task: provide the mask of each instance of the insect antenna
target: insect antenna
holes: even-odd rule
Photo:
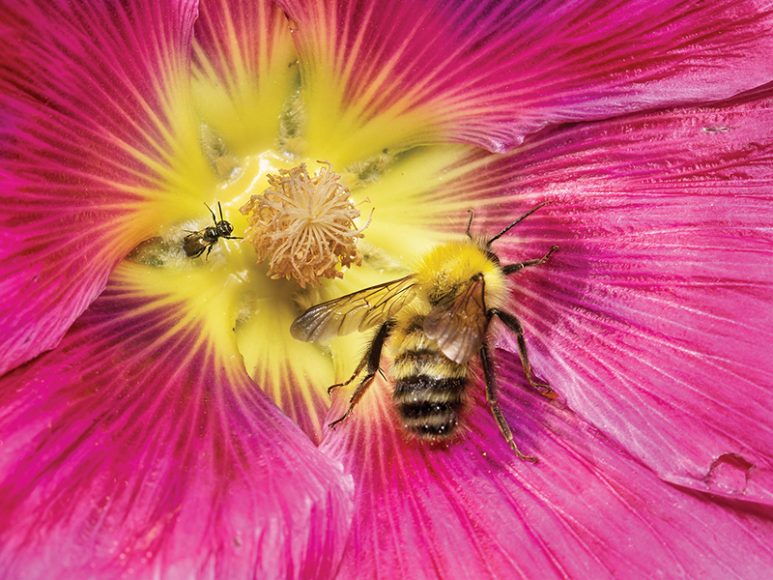
[[[205,208],[206,206],[212,216],[213,222],[216,226],[217,225],[217,221],[216,216],[212,209],[210,207],[206,202],[204,202]],[[220,205],[218,201],[218,206]]]
[[[472,209],[468,209],[469,216],[467,225],[465,233],[469,239],[472,239],[471,231],[471,227],[473,220],[474,216],[474,212]]]
[[[221,204],[218,200],[218,205],[220,221],[224,221],[222,209]]]
[[[486,248],[490,247],[491,244],[505,234],[511,229],[518,224],[541,208],[549,202],[542,202],[512,222],[503,229],[498,233],[486,242]]]

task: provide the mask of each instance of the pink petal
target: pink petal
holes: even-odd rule
[[[145,158],[158,161],[161,167],[169,157],[168,131],[171,121],[162,113],[171,96],[163,93],[175,75],[185,70],[196,5],[193,1],[138,0],[131,2],[38,2],[21,0],[0,5],[0,156],[2,160],[0,230],[0,290],[3,296],[0,319],[4,331],[0,340],[0,373],[56,345],[70,324],[100,292],[115,262],[148,234],[146,221],[131,217],[144,190],[158,187],[161,168],[149,169]]]
[[[327,85],[340,88],[347,119],[356,118],[363,128],[384,114],[392,120],[386,131],[398,131],[399,124],[415,121],[401,136],[407,143],[448,138],[472,142],[500,152],[520,142],[524,136],[549,123],[604,118],[635,110],[725,98],[766,82],[773,76],[773,38],[770,34],[773,21],[769,4],[758,0],[720,0],[704,4],[671,0],[618,0],[607,2],[550,0],[545,2],[411,0],[338,2],[334,0],[280,0],[296,24],[300,60],[306,87]]]
[[[482,384],[472,382],[463,437],[439,448],[405,439],[388,395],[390,388],[379,382],[365,397],[349,420],[328,434],[322,449],[345,465],[355,478],[356,514],[340,574],[344,577],[469,578],[557,577],[572,578],[643,577],[764,577],[773,563],[771,521],[720,506],[666,484],[617,444],[562,406],[527,392],[516,355],[500,350],[500,401],[521,448],[540,457],[538,465],[518,460],[505,443],[486,404]]]
[[[565,398],[571,409],[616,439],[668,481],[725,498],[769,506],[773,505],[773,439],[771,386],[773,379],[771,298],[773,294],[773,198],[773,89],[773,85],[730,103],[696,109],[680,109],[546,132],[513,153],[475,169],[442,191],[458,203],[480,208],[477,229],[492,232],[540,201],[550,202],[494,246],[509,262],[542,256],[552,243],[560,248],[548,264],[515,275],[512,309],[522,320],[535,369]],[[487,216],[481,202],[493,204]]]
[[[297,88],[297,67],[292,66],[296,58],[287,20],[282,10],[269,0],[236,1],[232,0],[208,0],[200,5],[200,15],[195,28],[195,77],[201,84],[197,86],[197,108],[202,117],[234,151],[251,153],[264,149],[275,148],[280,129],[280,118],[287,101]]]
[[[135,281],[148,275],[148,267],[119,266],[105,291],[73,326],[58,348],[0,380],[0,568],[11,577],[154,577],[299,577],[338,566],[350,515],[350,489],[340,470],[317,451],[305,435],[282,414],[248,378],[234,342],[212,343],[204,325],[190,323],[185,309],[165,295],[149,296]]]

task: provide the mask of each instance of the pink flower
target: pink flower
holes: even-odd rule
[[[267,577],[764,576],[773,564],[771,382],[771,245],[773,158],[773,8],[761,0],[578,2],[306,0],[146,0],[89,2],[0,0],[0,178],[2,182],[0,390],[0,567],[9,577],[130,576]],[[561,396],[551,403],[528,390],[511,335],[496,331],[500,400],[521,448],[540,457],[538,465],[518,461],[499,435],[477,378],[470,384],[461,438],[439,448],[406,438],[393,413],[388,368],[340,428],[324,427],[344,409],[347,391],[328,403],[325,387],[352,372],[367,336],[344,336],[325,346],[293,341],[289,323],[311,304],[405,274],[430,247],[463,235],[468,209],[476,209],[475,231],[491,233],[543,200],[548,204],[496,243],[496,250],[508,263],[540,256],[554,243],[560,248],[549,263],[514,275],[509,309],[521,319],[534,368]],[[206,256],[186,256],[184,236],[213,225],[204,201],[245,240],[208,240]],[[338,237],[302,238],[305,209]]]

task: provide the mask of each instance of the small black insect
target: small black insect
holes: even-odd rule
[[[188,232],[183,241],[183,249],[188,257],[195,258],[199,256],[206,250],[208,256],[214,245],[220,238],[229,239],[243,239],[239,237],[230,236],[233,231],[233,226],[223,218],[222,206],[218,201],[218,207],[220,220],[218,221],[212,209],[205,202],[205,205],[212,215],[214,226],[209,226],[197,231],[185,230]]]

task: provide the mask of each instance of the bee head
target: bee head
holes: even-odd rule
[[[216,225],[217,234],[222,237],[230,236],[233,231],[233,227],[228,221],[224,220],[220,220]]]

